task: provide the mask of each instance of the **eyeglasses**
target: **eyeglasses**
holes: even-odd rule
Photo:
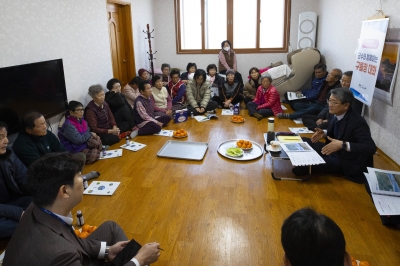
[[[333,105],[337,105],[342,103],[341,102],[333,101],[329,99],[327,100],[327,104]]]
[[[75,112],[84,112],[84,109],[75,109]]]

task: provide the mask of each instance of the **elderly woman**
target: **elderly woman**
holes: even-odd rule
[[[226,71],[231,70],[233,70],[235,74],[235,78],[243,87],[243,82],[242,75],[238,72],[237,71],[237,65],[236,54],[231,48],[232,46],[229,40],[224,40],[221,44],[221,51],[220,51],[218,56],[219,60],[219,66],[220,74],[226,74]]]
[[[186,68],[187,72],[182,73],[180,79],[181,77],[182,82],[186,84],[188,83],[189,79],[189,75],[193,73],[197,70],[197,65],[194,63],[190,63],[192,62],[188,63]]]
[[[160,76],[155,76],[152,78],[152,82],[154,85],[152,88],[152,95],[150,99],[154,107],[155,115],[160,115],[158,116],[165,115],[172,116],[173,113],[172,108],[172,101],[170,96],[168,93],[167,89],[162,85],[162,81]]]
[[[110,108],[105,100],[105,94],[103,88],[100,84],[89,86],[88,93],[92,98],[92,101],[89,102],[85,110],[85,116],[92,132],[96,133],[100,138],[104,146],[105,145],[111,145],[119,142],[120,138],[119,137],[120,129],[118,128],[113,115]]]
[[[164,87],[167,86],[170,81],[170,73],[171,69],[170,64],[166,63],[163,63],[161,66],[162,76],[161,74],[162,84]],[[154,83],[153,84],[154,86]]]
[[[218,105],[222,108],[228,108],[231,106],[229,105],[234,105],[243,101],[243,96],[240,91],[242,90],[242,87],[240,83],[235,80],[235,74],[233,70],[228,70],[227,72],[226,70],[227,79],[223,84],[219,86],[219,96],[215,96],[211,99],[219,104]]]
[[[121,83],[118,79],[112,78],[107,83],[107,89],[109,90],[105,95],[105,100],[108,104],[110,108],[116,122],[121,132],[130,131],[134,127],[135,123],[134,119],[133,110],[128,102],[126,98],[121,92]]]
[[[253,116],[259,120],[263,119],[265,117],[277,115],[278,113],[282,113],[282,111],[279,94],[275,87],[271,84],[272,80],[271,76],[267,74],[267,75],[261,77],[261,86],[258,87],[256,95],[253,101],[247,103],[247,107],[249,111],[250,116]]]
[[[85,119],[83,118],[84,110],[82,103],[75,101],[70,101],[68,105],[68,111],[66,115],[65,122],[59,130],[58,135],[60,141],[69,152],[74,153],[82,152],[86,157],[85,163],[88,164],[94,163],[96,161],[100,158],[100,154],[102,147],[102,143],[99,136],[95,133],[90,131],[90,129]]]
[[[143,81],[139,83],[139,88],[141,95],[136,99],[134,107],[135,118],[137,125],[134,129],[131,134],[131,138],[133,138],[137,135],[152,135],[161,131],[161,128],[167,125],[170,121],[171,117],[167,115],[157,116],[155,114],[153,105],[150,99],[152,94],[151,86],[148,81]]]
[[[150,75],[148,71],[146,69],[142,68],[138,70],[138,74],[140,78],[144,81],[148,81],[151,85]]]
[[[218,87],[225,82],[224,78],[218,75],[217,70],[217,66],[214,64],[209,64],[207,67],[207,75],[211,85],[211,87]]]
[[[254,100],[256,95],[257,89],[261,83],[261,81],[260,72],[258,68],[254,67],[252,67],[249,71],[250,78],[248,82],[244,85],[244,102],[247,106],[247,103]]]
[[[203,114],[207,111],[214,110],[219,105],[215,102],[210,100],[211,96],[210,83],[206,81],[206,75],[205,70],[199,69],[195,72],[193,80],[190,80],[187,87],[186,92],[188,104],[187,108],[189,113],[193,113],[195,115]]]
[[[135,77],[127,84],[126,84],[122,91],[123,96],[124,95],[133,110],[134,100],[140,95],[140,93],[138,89],[138,85],[139,83],[142,79],[139,77]]]
[[[179,70],[175,69],[172,69],[170,75],[171,79],[167,87],[167,90],[172,100],[172,107],[173,113],[174,111],[184,109],[186,106],[186,86],[183,81],[179,78],[180,74]]]

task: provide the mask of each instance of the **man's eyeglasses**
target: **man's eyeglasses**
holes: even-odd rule
[[[337,105],[342,103],[340,102],[339,102],[328,99],[327,102],[327,104],[333,105]]]

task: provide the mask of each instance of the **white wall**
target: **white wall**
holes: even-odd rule
[[[112,70],[108,30],[106,6],[106,0],[92,0],[88,1],[74,0],[28,0],[0,0],[0,7],[1,12],[0,21],[0,48],[1,54],[0,67],[16,65],[61,58],[63,59],[68,100],[76,100],[86,103],[87,88],[92,84],[101,83],[104,87],[106,83],[112,76]],[[148,65],[146,53],[148,49],[147,43],[142,32],[146,27],[147,23],[153,24],[153,1],[125,0],[125,2],[131,2],[132,10],[133,31],[136,56],[135,60],[137,68]],[[51,120],[52,125],[57,121],[57,117]]]
[[[340,68],[344,71],[354,69],[354,63],[355,57],[354,53],[361,29],[361,22],[376,13],[380,8],[380,1],[376,0],[339,0],[335,1],[325,0],[321,0],[318,7],[319,19],[318,42],[318,48],[325,57],[328,69],[336,68]],[[400,163],[400,139],[398,135],[400,131],[400,72],[398,72],[394,95],[393,107],[390,106],[374,98],[372,105],[367,110],[365,117],[371,128],[372,135],[378,147],[398,163]],[[400,28],[400,4],[398,0],[382,0],[382,8],[385,14],[390,17],[389,28]]]
[[[176,54],[176,41],[174,14],[174,0],[154,0],[155,29],[155,39],[158,45],[158,50],[156,55],[158,64],[157,67],[160,67],[162,63],[170,63],[172,67],[177,67],[185,70],[188,62],[195,62],[198,68],[206,69],[207,65],[211,63],[218,65],[218,55],[214,54],[198,55],[194,54],[188,55]],[[244,79],[247,77],[249,69],[255,66],[260,68],[265,67],[275,62],[280,61],[287,63],[286,57],[286,53],[272,53],[268,54],[237,54],[238,71],[242,74]],[[298,0],[292,0],[291,16],[290,39],[293,49],[296,49],[297,37],[298,17],[299,13],[306,11],[316,11],[317,7],[315,3],[319,1],[315,0],[306,0],[302,1]]]

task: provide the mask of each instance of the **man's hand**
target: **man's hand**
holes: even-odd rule
[[[201,109],[200,108],[200,107],[196,107],[195,109],[199,114]]]
[[[322,148],[321,153],[325,155],[329,155],[341,149],[342,149],[342,147],[343,141],[331,138],[328,135],[327,139],[331,141],[330,143],[326,145]]]
[[[118,242],[109,248],[108,260],[111,261],[115,258],[118,253],[129,243],[129,239],[128,241],[122,241]]]
[[[319,124],[323,123],[323,119],[319,119],[316,121],[316,125],[321,125]]]
[[[157,261],[159,256],[160,256],[160,249],[159,251],[160,244],[156,242],[152,242],[154,243],[149,243],[144,245],[138,252],[134,258],[136,258],[140,264],[141,265],[148,265],[153,263]]]
[[[206,112],[205,111],[205,109],[201,107],[199,112],[202,113]]]
[[[323,138],[325,134],[323,130],[319,128],[315,128],[315,130],[314,128],[315,132],[311,138],[311,140],[314,144],[315,143],[319,141]]]

